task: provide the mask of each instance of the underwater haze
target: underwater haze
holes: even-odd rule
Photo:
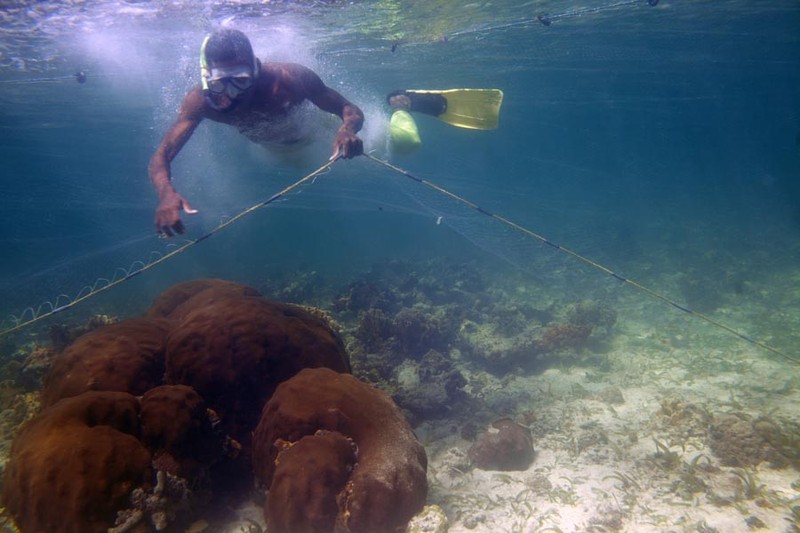
[[[314,68],[326,82],[364,109],[367,119],[362,135],[369,151],[386,158],[386,93],[396,89],[500,88],[506,93],[498,131],[461,131],[425,115],[418,118],[424,145],[417,154],[393,161],[566,247],[608,263],[613,270],[654,282],[690,271],[713,280],[735,264],[749,264],[747,276],[762,277],[797,264],[800,211],[798,179],[798,5],[794,2],[575,2],[441,2],[94,2],[17,2],[3,12],[0,58],[4,192],[2,200],[2,317],[20,317],[26,308],[63,304],[100,279],[110,279],[176,244],[156,241],[152,226],[156,198],[147,179],[147,163],[185,93],[198,79],[198,52],[204,33],[223,24],[245,30],[262,60],[296,61]],[[486,223],[449,215],[452,205],[428,191],[392,192],[398,179],[365,160],[339,162],[327,176],[137,280],[135,294],[155,294],[167,282],[204,275],[245,279],[269,268],[358,269],[376,257],[432,256],[452,246],[497,256],[498,264],[523,266],[543,254]],[[296,166],[272,159],[226,126],[204,122],[172,166],[176,187],[202,213],[185,219],[192,239],[221,221],[270,196],[325,162],[328,146]],[[86,83],[77,83],[76,72],[85,72]],[[671,250],[653,262],[655,250]],[[433,224],[442,210],[444,225]]]
[[[222,278],[253,286],[267,297],[317,306],[336,314],[336,303],[357,280],[393,283],[394,277],[453,286],[476,302],[508,295],[510,314],[529,306],[527,318],[558,315],[587,299],[615,309],[616,321],[603,338],[574,348],[583,355],[552,366],[570,378],[548,377],[557,398],[606,379],[655,418],[664,397],[680,397],[695,377],[731,372],[716,401],[734,403],[734,394],[764,385],[766,397],[741,408],[753,417],[768,412],[800,425],[800,154],[800,6],[796,0],[523,0],[459,2],[442,0],[286,1],[110,1],[4,2],[0,15],[0,150],[3,190],[0,200],[0,325],[3,332],[34,319],[1,341],[11,347],[46,338],[53,324],[77,325],[98,314],[121,318],[142,314],[160,293],[175,283],[200,278]],[[185,93],[199,82],[199,50],[205,34],[223,26],[244,31],[260,60],[303,63],[365,112],[364,151],[397,167],[397,171],[366,157],[335,161],[327,171],[217,232],[217,226],[280,192],[328,162],[335,129],[324,123],[303,158],[269,152],[222,124],[205,120],[172,163],[173,184],[199,213],[183,216],[185,235],[160,240],[153,225],[157,197],[148,178],[148,161],[173,120]],[[565,506],[547,516],[547,503],[533,503],[536,516],[522,516],[508,494],[482,503],[467,498],[464,491],[532,490],[532,478],[480,478],[445,482],[431,473],[430,501],[444,507],[453,531],[657,531],[665,525],[624,499],[618,525],[573,513],[554,465],[549,503]],[[415,114],[423,145],[412,155],[393,154],[388,142],[388,92],[399,89],[442,89],[495,88],[504,91],[499,128],[486,131],[460,129],[428,115]],[[684,515],[684,531],[747,531],[757,497],[734,503],[682,500],[675,515],[656,506],[661,489],[628,464],[598,474],[594,480],[610,493],[636,477],[666,525]],[[516,379],[532,379],[540,369],[522,371],[513,364],[482,370],[496,384],[480,393],[492,415],[523,417],[520,398],[534,399],[551,385],[527,383],[523,396],[492,396]],[[798,450],[786,479],[755,471],[772,495],[773,515],[758,515],[770,530],[797,531]],[[426,448],[432,465],[443,468],[442,451],[461,444],[423,425],[418,433],[442,444]],[[656,460],[679,449],[674,442],[639,433],[639,442],[656,443]],[[533,432],[560,416],[545,398]],[[454,342],[434,346],[443,353],[468,358],[468,350]],[[574,498],[606,500],[573,481]],[[590,470],[596,457],[579,452],[568,457]],[[356,337],[358,315],[335,317]],[[472,269],[481,274],[483,293],[468,291]],[[212,236],[157,264],[160,258],[212,232]],[[688,462],[706,453],[700,446],[681,452]],[[641,385],[642,397],[623,389],[626,379]],[[748,373],[763,363],[772,382]],[[735,507],[742,520],[725,522]],[[542,449],[558,449],[544,435]],[[487,322],[502,323],[503,317],[483,315]]]

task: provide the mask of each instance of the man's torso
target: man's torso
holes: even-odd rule
[[[302,82],[294,77],[291,68],[298,68],[293,65],[270,63],[262,66],[255,90],[249,99],[227,114],[205,107],[205,115],[208,119],[230,125],[254,142],[262,144],[292,144],[305,140],[314,128],[308,123],[320,112],[305,102],[309,96]]]

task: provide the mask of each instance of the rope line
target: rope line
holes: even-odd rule
[[[629,285],[653,298],[668,304],[679,310],[706,322],[731,334],[749,343],[781,357],[792,363],[800,365],[800,359],[743,333],[704,314],[693,310],[644,285],[617,273],[603,265],[568,248],[562,246],[537,233],[526,228],[504,217],[491,212],[470,201],[451,192],[425,179],[419,177],[386,161],[365,153],[366,157],[379,164],[393,171],[444,195],[474,210],[499,222],[587,265],[614,278],[619,281]]]
[[[84,286],[75,298],[71,299],[65,294],[58,295],[54,304],[50,302],[43,303],[35,310],[31,307],[24,310],[20,318],[14,318],[18,323],[13,327],[0,331],[0,337],[4,336],[71,308],[88,299],[123,283],[193,247],[253,212],[272,203],[303,184],[325,172],[338,160],[337,156],[269,198],[250,207],[221,223],[207,233],[146,264],[140,261],[134,262],[128,270],[118,267],[111,280],[100,278],[91,286]],[[744,341],[779,356],[792,363],[800,365],[800,359],[743,333],[702,313],[693,310],[642,284],[624,276],[593,260],[570,249],[562,246],[541,235],[506,218],[490,211],[429,181],[368,153],[364,153],[365,157],[398,174],[408,178],[544,244],[643,293],[739,338]],[[30,313],[32,318],[23,322],[23,317]],[[125,274],[117,279],[116,273],[120,270]],[[49,307],[50,311],[42,312],[44,307]],[[62,305],[57,305],[63,300],[68,300]]]
[[[269,198],[250,207],[221,223],[207,233],[193,240],[189,241],[172,251],[146,264],[141,261],[134,262],[128,270],[118,267],[111,280],[100,278],[91,286],[84,286],[73,300],[64,294],[60,294],[56,299],[55,305],[49,301],[42,304],[35,310],[31,307],[24,310],[19,318],[15,318],[16,325],[0,332],[1,337],[19,330],[39,321],[71,308],[86,300],[125,282],[191,248],[246,216],[270,204],[306,182],[313,179],[326,171],[338,160],[337,156],[309,174],[303,177]],[[117,279],[116,273],[121,270],[125,274]],[[28,320],[22,321],[27,314],[33,316]],[[58,305],[65,298],[67,303]],[[47,306],[50,310],[42,313]]]

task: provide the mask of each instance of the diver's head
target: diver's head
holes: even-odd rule
[[[205,39],[201,48],[200,60],[202,88],[207,101],[212,108],[224,112],[230,111],[252,91],[259,71],[259,63],[253,52],[252,47],[247,37],[240,31],[232,29],[222,29],[209,34]]]

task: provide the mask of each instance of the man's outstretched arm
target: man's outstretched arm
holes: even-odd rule
[[[196,212],[181,195],[177,193],[171,182],[170,164],[191,136],[202,119],[202,92],[197,88],[191,91],[184,99],[177,119],[165,134],[159,146],[151,158],[149,165],[149,177],[159,197],[159,202],[155,215],[155,223],[157,231],[161,234],[172,236],[175,232],[180,234],[184,233],[184,227],[180,219],[180,209],[190,214]]]
[[[314,72],[306,69],[300,74],[303,79],[303,84],[306,89],[308,99],[322,110],[335,114],[341,118],[343,122],[335,137],[333,157],[339,154],[343,157],[350,158],[363,154],[363,144],[361,140],[356,134],[363,127],[364,115],[360,108],[343,97],[340,93],[325,85]]]

